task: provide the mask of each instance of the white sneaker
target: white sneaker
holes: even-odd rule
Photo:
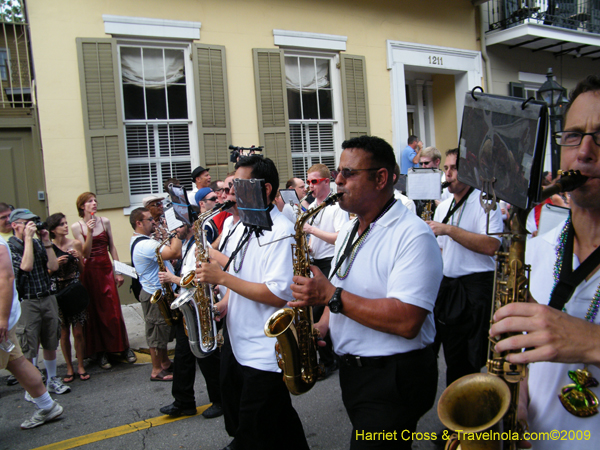
[[[56,376],[51,379],[47,385],[47,389],[49,393],[62,394],[63,394],[67,393],[71,391],[71,387],[64,385],[58,376]]]
[[[27,401],[35,404],[35,402],[29,393],[26,390],[25,394],[24,399]]]
[[[54,419],[59,416],[63,413],[63,408],[55,401],[50,409],[38,409],[29,420],[27,420],[21,424],[21,429],[30,429],[42,425],[47,422]]]

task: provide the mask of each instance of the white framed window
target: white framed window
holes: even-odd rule
[[[176,178],[191,191],[190,172],[198,163],[198,149],[194,120],[195,115],[192,71],[189,45],[134,43],[124,42],[119,45],[120,72],[127,164],[131,206],[139,205],[144,197],[150,194],[159,194],[163,192],[163,182],[170,178]]]
[[[305,179],[308,168],[317,163],[325,164],[333,171],[336,167],[337,154],[341,145],[342,133],[340,120],[342,112],[340,80],[337,64],[340,58],[337,54],[291,51],[285,51],[285,64],[292,163],[293,177]]]

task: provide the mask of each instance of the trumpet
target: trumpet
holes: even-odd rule
[[[507,353],[499,353],[495,351],[495,343],[510,336],[505,334],[496,339],[490,339],[490,344],[488,349],[487,374],[480,373],[464,376],[448,386],[440,398],[438,405],[438,413],[440,420],[447,428],[465,433],[478,433],[486,430],[502,432],[510,438],[503,443],[497,440],[477,441],[462,440],[459,447],[463,450],[474,449],[506,449],[515,450],[525,428],[517,419],[520,381],[525,378],[526,364],[512,364],[506,360]],[[500,308],[510,303],[529,301],[529,278],[530,266],[525,265],[526,220],[530,209],[519,209],[511,223],[511,243],[509,252],[497,252],[494,294],[491,316]],[[561,178],[556,184],[542,191],[541,201],[559,192],[565,192],[573,190],[584,184],[587,178],[578,171],[561,172]],[[456,440],[450,440],[445,449],[455,448]],[[500,436],[493,434],[489,436]]]
[[[213,353],[222,343],[216,326],[215,315],[216,317],[214,292],[211,285],[195,282],[195,272],[193,270],[182,276],[181,287],[189,289],[177,298],[171,305],[171,309],[180,310],[184,317],[185,331],[188,336],[191,351],[198,358],[206,357]],[[209,263],[208,246],[204,224],[213,217],[222,211],[231,207],[235,202],[228,201],[200,215],[193,225],[197,256],[197,260],[203,263]]]

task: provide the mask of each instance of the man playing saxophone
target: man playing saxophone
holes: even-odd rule
[[[166,324],[165,320],[160,311],[158,304],[149,302],[155,290],[162,289],[158,276],[159,266],[155,249],[161,244],[149,237],[155,229],[155,223],[149,210],[145,208],[135,208],[130,215],[130,223],[134,231],[130,244],[132,251],[132,262],[136,269],[142,288],[139,299],[141,303],[144,317],[147,343],[149,347],[152,362],[151,381],[172,381],[172,363],[167,356],[167,344],[174,339],[174,329]],[[174,271],[169,261],[181,258],[182,241],[177,238],[172,238],[169,246],[163,246],[160,253],[166,267]]]
[[[343,210],[357,215],[356,219],[346,223],[340,231],[336,241],[331,283],[316,266],[311,266],[314,278],[295,276],[291,288],[297,301],[287,304],[294,307],[328,305],[317,326],[323,336],[330,332],[335,352],[340,356],[340,381],[343,401],[352,424],[351,449],[378,448],[410,449],[414,430],[420,417],[434,404],[437,381],[437,362],[431,346],[435,333],[432,311],[442,274],[441,255],[434,236],[428,225],[393,197],[393,174],[396,161],[392,147],[378,137],[363,136],[344,141],[336,183],[342,196],[339,203]],[[396,437],[388,440],[377,439],[383,432]]]
[[[278,172],[272,160],[258,156],[251,156],[237,161],[235,177],[241,179],[264,179],[269,213],[273,223],[271,231],[264,231],[259,237],[253,233],[246,239],[250,230],[240,224],[241,235],[234,231],[229,240],[238,236],[227,272],[223,271],[217,261],[202,265],[195,271],[200,282],[229,288],[223,300],[216,304],[223,318],[226,312],[226,327],[225,342],[221,350],[221,391],[226,430],[234,439],[225,449],[308,449],[303,427],[294,408],[276,360],[273,340],[264,334],[263,327],[268,318],[291,299],[292,261],[291,239],[286,239],[294,234],[293,226],[273,204],[279,182]],[[237,205],[232,212],[237,216]],[[230,195],[235,193],[232,185]]]
[[[600,135],[600,76],[591,76],[578,84],[571,94],[565,113],[564,131],[556,133],[554,137],[561,148],[561,169],[566,170],[578,170],[589,179],[584,184],[571,192],[571,213],[569,219],[554,229],[527,242],[525,262],[531,265],[530,293],[533,300],[529,303],[512,303],[498,310],[493,317],[494,323],[490,331],[491,336],[500,337],[505,333],[518,333],[501,340],[495,347],[497,352],[512,351],[506,358],[513,363],[530,363],[528,377],[521,384],[521,419],[527,419],[530,433],[537,432],[547,433],[557,430],[582,437],[575,442],[568,440],[534,440],[534,449],[596,449],[600,433],[600,422],[597,417],[600,373],[600,270]]]
[[[182,317],[174,325],[176,336],[176,342],[173,375],[172,395],[174,399],[174,403],[160,408],[161,413],[176,417],[183,415],[195,415],[197,411],[194,391],[195,375],[196,371],[195,364],[197,363],[205,379],[207,394],[212,405],[201,414],[208,419],[222,416],[221,395],[219,384],[220,352],[216,351],[205,358],[196,358],[190,348],[189,338],[186,333]],[[158,275],[161,284],[170,283],[181,286],[182,276],[194,270],[196,266],[196,248],[194,232],[192,226],[184,225],[177,229],[177,236],[182,242],[182,265],[179,271],[173,273],[168,270],[164,272],[160,271]]]

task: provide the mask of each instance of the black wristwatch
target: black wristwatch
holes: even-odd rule
[[[341,299],[341,293],[343,289],[341,287],[337,287],[331,299],[329,300],[328,305],[330,309],[331,312],[337,314],[341,312],[343,307]]]

